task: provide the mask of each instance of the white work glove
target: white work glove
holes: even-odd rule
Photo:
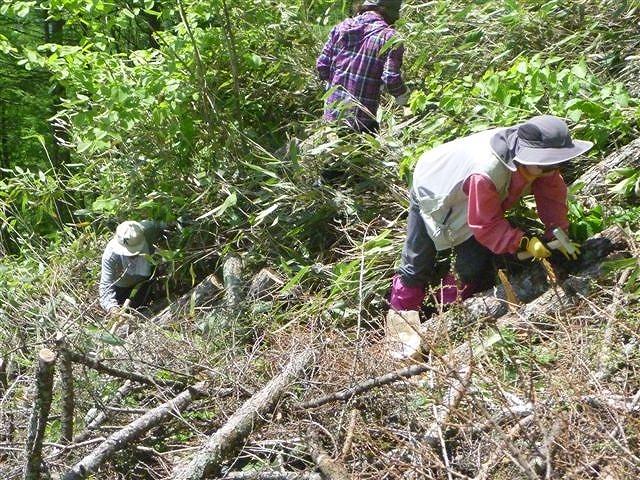
[[[404,107],[407,103],[410,96],[410,91],[408,88],[403,94],[399,95],[394,98],[395,104],[400,107]]]

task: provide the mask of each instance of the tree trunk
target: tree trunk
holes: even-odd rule
[[[4,101],[0,98],[0,168],[9,168],[10,164],[10,154],[8,146],[8,132],[6,114],[6,106]],[[4,172],[0,171],[0,179],[4,177]]]
[[[7,368],[8,362],[8,358],[6,355],[0,358],[0,400],[8,387],[8,375]]]
[[[225,302],[228,308],[234,309],[239,306],[242,300],[242,260],[237,256],[233,255],[226,259],[223,266],[223,279],[225,290]]]
[[[51,405],[52,400],[53,378],[56,357],[54,352],[43,347],[38,354],[38,364],[36,372],[36,395],[30,419],[25,451],[26,455],[25,464],[23,475],[23,480],[39,480],[41,474],[42,452],[42,445]]]
[[[60,441],[63,444],[71,443],[73,439],[75,402],[73,372],[73,365],[68,351],[63,348],[60,355],[60,375],[62,394],[61,434]]]
[[[60,121],[54,120],[59,111],[59,104],[66,95],[66,90],[59,82],[55,82],[53,90],[53,98],[51,112],[51,117],[54,118],[52,125],[52,134],[53,138],[52,147],[52,153],[51,157],[54,165],[59,166],[69,163],[70,156],[69,151],[65,145],[69,139],[67,131]],[[51,12],[44,10],[45,20],[44,27],[45,31],[44,34],[46,43],[54,43],[59,45],[63,45],[63,29],[65,21],[61,19],[52,19],[48,18]]]

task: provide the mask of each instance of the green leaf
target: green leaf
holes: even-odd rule
[[[260,224],[268,216],[276,210],[280,205],[281,204],[277,203],[262,211],[256,216],[254,226],[256,226]]]
[[[237,205],[237,195],[235,191],[226,198],[222,204],[200,216],[196,219],[197,221],[213,216],[214,218],[223,215],[226,210],[231,207]]]
[[[312,266],[304,266],[282,287],[281,291],[283,294],[288,292],[298,285],[300,282],[306,275],[310,270]]]
[[[106,199],[99,196],[92,204],[91,209],[95,212],[101,212],[114,213],[120,201],[116,198],[112,198]]]
[[[576,76],[581,79],[583,79],[587,77],[588,71],[586,64],[584,61],[580,61],[579,63],[575,65],[571,68],[571,72]]]

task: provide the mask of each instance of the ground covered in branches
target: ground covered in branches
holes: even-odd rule
[[[0,476],[4,478],[123,479],[205,478],[272,479],[636,478],[640,475],[639,294],[638,231],[640,224],[637,1],[406,2],[399,27],[406,44],[405,75],[414,88],[407,110],[383,104],[380,136],[346,136],[320,123],[322,87],[314,78],[313,61],[332,24],[346,15],[346,2],[213,2],[224,15],[212,16],[211,2],[196,2],[116,10],[6,1],[0,21],[0,72],[21,106],[2,100],[1,121],[24,133],[2,139],[2,176],[0,180]],[[382,330],[389,284],[403,241],[410,173],[422,150],[493,125],[512,125],[540,112],[567,117],[575,137],[596,142],[591,155],[562,172],[570,186],[571,237],[584,243],[616,230],[612,247],[577,272],[554,260],[555,273],[528,262],[506,273],[519,292],[535,287],[523,306],[506,306],[503,286],[443,312],[430,305],[423,314],[424,359],[407,364],[389,359]],[[167,221],[170,230],[154,256],[163,304],[118,326],[105,317],[96,300],[100,254],[119,220],[146,217]],[[511,220],[531,232],[540,231],[529,197],[511,213]],[[33,32],[51,31],[58,17],[66,19],[64,35],[36,41]],[[327,182],[325,169],[341,169],[345,174]],[[48,400],[52,403],[48,422],[37,422]],[[266,270],[266,287],[255,281]],[[197,473],[201,460],[209,472]]]

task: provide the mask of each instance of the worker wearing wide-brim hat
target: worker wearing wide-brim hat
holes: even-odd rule
[[[117,312],[128,298],[133,309],[146,304],[149,300],[151,283],[149,281],[152,275],[153,267],[148,258],[154,249],[153,243],[160,237],[162,229],[161,223],[146,220],[139,222],[130,220],[121,223],[117,226],[114,236],[108,243],[102,255],[102,266],[99,287],[100,306],[109,313]],[[131,297],[135,289],[135,294]]]
[[[414,171],[406,238],[402,254],[401,265],[393,279],[390,303],[393,310],[419,310],[423,301],[427,284],[439,281],[434,277],[437,252],[453,248],[456,254],[455,271],[457,279],[451,273],[444,278],[440,301],[447,303],[459,298],[466,298],[493,282],[493,254],[514,254],[523,249],[536,258],[548,257],[551,251],[537,237],[527,238],[522,230],[513,227],[503,215],[520,197],[529,192],[533,193],[539,217],[544,224],[548,235],[556,226],[566,231],[569,225],[567,214],[567,187],[559,171],[561,165],[586,152],[594,145],[589,141],[572,140],[566,123],[558,117],[542,114],[516,126],[491,129],[446,143],[424,153],[419,160]]]

